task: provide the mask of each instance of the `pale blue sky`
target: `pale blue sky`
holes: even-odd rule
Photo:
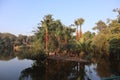
[[[70,24],[74,23],[74,20],[81,17],[85,19],[85,23],[83,25],[83,32],[90,30],[91,31],[93,26],[95,26],[95,24],[98,20],[102,20],[104,21],[108,18],[114,19],[115,17],[116,19],[117,14],[112,11],[115,8],[120,8],[120,0],[0,0],[0,32],[10,32],[10,33],[18,35],[19,34],[29,35],[32,34],[32,30],[36,29],[37,25],[42,19],[45,16],[43,15],[52,14],[54,19],[60,19],[62,23],[66,25],[70,25]]]

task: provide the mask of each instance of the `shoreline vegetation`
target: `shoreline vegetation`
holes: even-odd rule
[[[48,55],[52,55],[67,56],[76,57],[76,56],[82,59],[89,60],[91,61],[92,60],[96,62],[102,59],[106,59],[107,56],[112,62],[118,62],[119,66],[120,66],[120,23],[120,9],[117,8],[113,10],[113,11],[118,13],[117,18],[112,20],[113,19],[107,19],[106,22],[99,20],[93,28],[93,30],[94,30],[98,31],[96,33],[88,31],[83,33],[82,30],[82,24],[84,24],[85,20],[82,18],[75,19],[75,21],[69,26],[64,25],[59,19],[55,20],[52,16],[53,15],[49,14],[43,17],[43,20],[41,20],[37,27],[37,29],[33,31],[34,33],[34,35],[30,36],[22,35],[16,36],[10,33],[0,33],[0,53],[6,52],[5,51],[5,49],[10,50],[22,52],[23,53],[19,54],[25,58],[31,58],[37,60],[43,59],[44,59],[41,55],[45,57]]]

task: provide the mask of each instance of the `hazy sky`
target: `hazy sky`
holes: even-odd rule
[[[7,32],[18,35],[19,34],[29,35],[32,34],[32,30],[36,29],[38,23],[41,21],[44,16],[44,15],[51,14],[53,15],[53,18],[58,19],[60,19],[62,23],[66,25],[70,25],[70,24],[74,23],[74,20],[81,17],[85,19],[85,23],[83,25],[83,32],[90,30],[91,31],[93,26],[95,26],[95,23],[99,20],[107,21],[105,20],[108,18],[115,19],[118,14],[113,12],[112,10],[115,8],[120,8],[120,0],[0,0],[0,32]]]

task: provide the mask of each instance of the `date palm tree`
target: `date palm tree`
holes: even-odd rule
[[[46,42],[46,54],[47,52],[49,56],[48,49],[48,41],[49,43],[48,38],[49,40],[48,30],[50,22],[52,22],[53,21],[52,16],[50,13],[48,16],[47,14],[44,18],[44,21],[42,21],[42,24],[45,29]]]
[[[75,20],[74,22],[77,28],[76,29],[76,40],[78,40],[78,24],[79,26],[78,20]]]
[[[80,18],[77,20],[78,24],[79,26],[80,24],[80,29],[79,38],[83,37],[82,36],[82,24],[84,23],[84,19],[83,18]]]

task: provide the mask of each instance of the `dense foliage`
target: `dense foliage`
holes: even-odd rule
[[[34,46],[36,47],[37,44],[38,48],[37,46],[38,50],[43,51],[49,53],[55,53],[59,54],[57,53],[61,54],[69,50],[67,49],[71,47],[67,45],[71,45],[72,42],[74,42],[73,34],[75,31],[75,29],[73,29],[64,25],[59,21],[61,20],[54,20],[52,17],[52,15],[48,15],[46,16],[45,16],[38,26],[38,30],[34,32],[36,33],[35,34],[36,40],[35,38]],[[46,29],[47,31],[48,34],[46,34]],[[46,42],[48,42],[47,46],[46,44]],[[48,38],[48,40],[45,39]],[[46,48],[47,47],[47,50]]]
[[[33,41],[34,37],[32,36],[28,36],[22,35],[16,36],[12,34],[8,33],[0,33],[0,58],[4,57],[2,56],[6,57],[12,55],[14,55],[12,54],[16,51],[19,51],[23,49],[21,48],[26,48],[30,47],[30,46]]]
[[[93,27],[93,30],[97,30],[96,34],[89,31],[82,33],[82,24],[83,24],[85,20],[83,18],[79,18],[76,20],[75,21],[73,26],[76,26],[75,28],[72,28],[72,26],[67,26],[63,24],[62,23],[60,20],[55,20],[50,14],[45,16],[42,21],[41,20],[37,27],[37,30],[34,30],[34,35],[32,36],[19,35],[18,37],[9,33],[0,33],[0,52],[3,52],[5,48],[6,49],[11,48],[9,49],[14,49],[15,46],[20,46],[22,49],[23,56],[29,57],[30,58],[39,60],[39,56],[42,55],[51,54],[53,53],[57,55],[66,56],[76,56],[76,54],[82,58],[90,59],[94,57],[94,58],[101,59],[106,57],[110,57],[111,54],[117,56],[118,60],[120,60],[120,52],[119,54],[120,48],[120,10],[118,9],[114,9],[114,12],[118,12],[118,15],[116,19],[112,20],[113,19],[108,19],[107,22],[100,20],[97,22],[95,27]],[[78,26],[80,26],[80,30],[78,30]],[[28,47],[30,48],[25,48]],[[114,58],[116,58],[115,56]],[[27,49],[29,50],[26,50]]]

